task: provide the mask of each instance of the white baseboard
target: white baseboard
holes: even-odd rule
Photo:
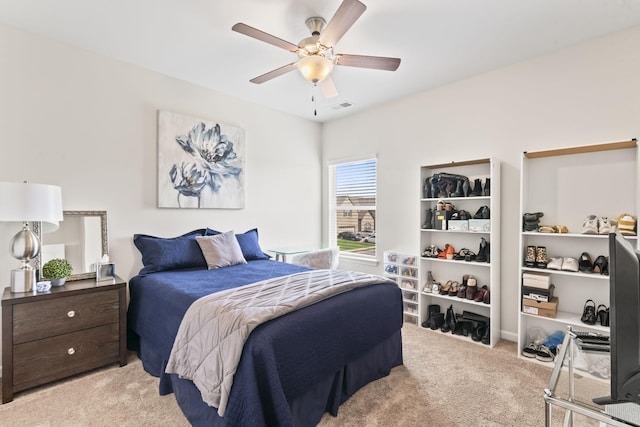
[[[501,331],[501,338],[506,340],[516,342],[518,341],[518,337],[517,333],[509,332],[502,330]]]

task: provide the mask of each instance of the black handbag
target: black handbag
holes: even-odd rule
[[[596,306],[594,300],[588,299],[585,303],[582,316],[581,317],[581,321],[586,324],[593,325],[596,323],[597,316],[596,315]]]

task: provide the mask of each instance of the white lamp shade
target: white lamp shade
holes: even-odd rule
[[[312,55],[301,58],[297,66],[304,78],[313,83],[317,83],[322,81],[330,74],[333,69],[333,63],[328,59],[319,55]]]
[[[0,182],[0,221],[9,222],[27,222],[31,221],[48,223],[53,226],[53,229],[57,228],[58,222],[63,220],[63,216],[61,196],[61,187],[52,185],[25,183],[14,183]]]

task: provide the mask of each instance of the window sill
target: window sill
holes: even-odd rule
[[[372,266],[378,266],[379,262],[377,258],[371,257],[366,257],[354,255],[347,252],[340,252],[340,259],[346,262]]]

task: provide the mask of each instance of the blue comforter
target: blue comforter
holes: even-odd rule
[[[369,381],[388,374],[391,368],[402,363],[400,328],[402,324],[402,302],[400,289],[393,284],[383,283],[347,292],[265,323],[254,330],[246,343],[234,381],[226,414],[223,418],[218,417],[216,411],[202,402],[193,383],[163,373],[182,318],[190,304],[202,296],[222,290],[301,271],[308,268],[267,260],[261,260],[215,270],[187,270],[160,272],[133,278],[130,283],[131,298],[128,313],[129,347],[138,351],[146,371],[161,378],[160,394],[174,392],[184,413],[193,425],[315,425],[326,410],[335,414],[339,405]]]

